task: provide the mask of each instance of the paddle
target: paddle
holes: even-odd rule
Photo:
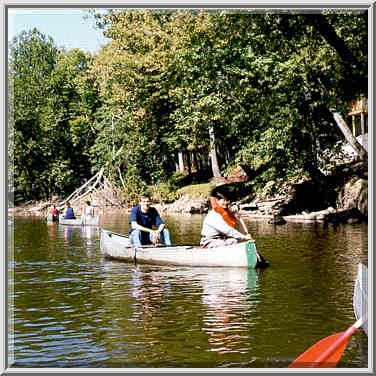
[[[345,349],[350,336],[361,326],[366,319],[366,314],[346,330],[342,332],[331,335],[319,341],[307,350],[288,366],[290,368],[334,368],[340,359]]]
[[[353,300],[355,316],[358,317],[356,323],[349,327],[346,331],[334,334],[321,340],[307,350],[288,366],[291,368],[326,368],[335,367],[337,363],[340,359],[346,347],[348,341],[350,337],[361,325],[367,334],[367,307],[368,303],[367,284],[367,268],[363,265],[359,263],[357,277],[354,288],[354,295]],[[359,312],[364,314],[358,319]]]
[[[257,267],[264,268],[270,266],[270,265],[258,251],[256,249],[256,254],[257,260],[256,269]],[[241,224],[242,227],[244,232],[249,235],[250,234],[243,220],[238,211],[237,214],[238,219]]]

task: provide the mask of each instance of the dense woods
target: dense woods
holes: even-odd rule
[[[9,135],[10,185],[14,185],[15,202],[68,195],[104,167],[108,178],[130,198],[147,187],[161,185],[173,190],[185,174],[194,174],[199,179],[219,177],[240,165],[259,172],[251,184],[262,184],[272,179],[278,181],[304,176],[316,179],[325,172],[327,150],[335,151],[341,141],[353,141],[347,131],[349,105],[368,91],[368,21],[366,12],[342,11],[302,14],[294,12],[214,11],[179,10],[175,11],[126,10],[122,9],[99,14],[92,10],[98,26],[111,41],[94,56],[77,49],[58,50],[52,39],[36,30],[21,33],[9,44]],[[367,160],[363,149],[358,148],[359,158]]]

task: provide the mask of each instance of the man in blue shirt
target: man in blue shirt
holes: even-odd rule
[[[71,207],[69,202],[67,202],[67,206],[65,214],[64,219],[76,219],[74,212],[72,207]]]
[[[146,195],[143,195],[140,200],[139,205],[137,205],[132,209],[129,221],[130,225],[130,242],[136,247],[142,247],[142,245],[155,244],[160,240],[166,245],[171,245],[170,235],[169,232],[156,209],[150,206],[150,197]],[[157,227],[157,229],[153,231],[153,226]]]

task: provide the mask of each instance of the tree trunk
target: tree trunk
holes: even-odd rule
[[[180,173],[184,173],[184,163],[183,152],[179,151],[178,154],[178,159],[179,171]]]
[[[337,112],[332,111],[332,113],[337,124],[340,129],[345,137],[346,140],[351,146],[362,161],[367,161],[368,157],[368,154],[364,147],[361,145],[353,135],[350,129],[340,114]]]
[[[192,173],[191,155],[190,151],[187,151],[186,156],[187,166],[188,174],[191,175]]]
[[[216,148],[215,143],[215,136],[214,127],[209,125],[210,148],[210,153],[209,153],[211,161],[213,176],[216,178],[220,178],[222,177],[220,171],[218,163]]]
[[[196,172],[199,172],[199,166],[197,157],[197,153],[194,149],[191,153],[192,166],[192,170]]]

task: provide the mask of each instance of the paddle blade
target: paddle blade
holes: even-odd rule
[[[340,359],[346,347],[349,338],[356,329],[357,328],[350,327],[349,329],[343,332],[337,333],[327,337],[321,340],[312,346],[301,355],[293,362],[289,366],[289,368],[334,368]]]

